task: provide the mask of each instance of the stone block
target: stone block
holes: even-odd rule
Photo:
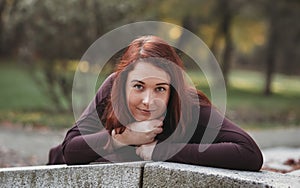
[[[300,187],[300,180],[299,176],[277,173],[266,171],[256,172],[240,171],[191,165],[163,162],[152,162],[111,163],[106,163],[87,165],[69,166],[65,165],[43,166],[4,168],[0,169],[0,188],[13,187],[101,187],[170,187],[174,188],[179,187],[281,187]]]
[[[241,171],[235,170],[230,170],[218,168],[214,168],[183,164],[162,162],[155,163],[149,163],[145,164],[144,168],[143,181],[143,187],[170,187],[174,188],[179,187],[281,187],[300,187],[300,181],[299,177],[264,171],[258,172]]]
[[[64,187],[141,187],[142,167],[144,166],[144,162],[133,162],[131,163],[123,163],[101,164],[86,165],[72,166],[62,165],[46,166],[24,167],[6,168],[0,169],[0,187],[44,187],[57,187],[55,188]]]

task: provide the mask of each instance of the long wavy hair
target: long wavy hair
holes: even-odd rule
[[[204,93],[198,90],[192,89],[189,87],[184,77],[184,68],[183,63],[174,48],[160,38],[155,36],[143,36],[132,41],[125,51],[116,67],[115,73],[115,77],[109,101],[104,113],[105,127],[111,133],[114,128],[118,133],[122,133],[125,129],[126,125],[135,121],[130,112],[127,105],[125,88],[128,75],[129,72],[133,70],[136,64],[140,62],[150,63],[155,66],[165,71],[171,77],[170,90],[170,95],[167,107],[165,118],[163,121],[163,132],[159,135],[160,139],[167,139],[175,130],[180,135],[184,134],[186,128],[192,120],[192,105],[201,105],[210,106],[211,103]]]

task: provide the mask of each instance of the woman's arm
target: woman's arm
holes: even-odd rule
[[[111,89],[113,82],[113,73],[105,80],[99,89],[94,99],[85,110],[75,124],[67,133],[62,145],[64,157],[67,164],[85,164],[94,161],[99,158],[101,154],[105,155],[111,152],[108,146],[110,142],[110,136],[102,124],[99,118],[97,111],[103,113],[106,106],[106,101],[110,94]]]
[[[167,159],[166,161],[200,165],[233,169],[259,171],[263,162],[263,158],[260,149],[249,135],[226,118],[224,120],[218,133],[212,144],[208,143],[200,143],[203,137],[204,130],[206,130],[206,134],[210,132],[218,131],[218,129],[212,127],[206,128],[206,127],[210,114],[211,107],[203,107],[201,110],[199,124],[193,136],[188,144],[172,143],[160,143],[153,149],[152,159],[155,160]],[[199,151],[199,147],[206,148],[204,151]],[[213,113],[217,115],[220,113]]]

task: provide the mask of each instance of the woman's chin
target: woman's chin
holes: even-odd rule
[[[160,115],[160,116],[155,115],[157,116],[136,116],[133,118],[137,121],[148,121],[157,119],[162,120],[164,119],[164,116]]]
[[[133,116],[136,121],[145,121],[153,119],[152,117],[154,117],[150,114],[149,114],[135,113],[137,114],[133,114],[135,115]]]

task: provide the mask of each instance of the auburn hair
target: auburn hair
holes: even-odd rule
[[[180,135],[184,134],[186,127],[192,120],[192,110],[191,105],[199,105],[210,106],[211,103],[204,93],[198,90],[192,89],[189,87],[184,77],[184,68],[183,63],[174,48],[160,38],[155,36],[142,36],[131,42],[125,51],[115,69],[115,76],[110,97],[104,114],[105,117],[101,117],[105,122],[105,128],[111,133],[114,128],[118,133],[122,133],[125,129],[126,125],[135,121],[130,112],[127,106],[125,89],[128,73],[133,70],[136,64],[140,62],[150,63],[155,66],[167,72],[171,79],[170,87],[171,89],[165,118],[163,122],[163,133],[161,133],[161,139],[165,139],[171,135],[175,130]]]

